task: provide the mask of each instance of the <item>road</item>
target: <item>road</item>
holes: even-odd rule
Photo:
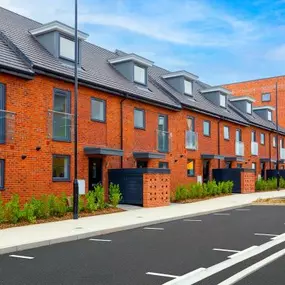
[[[180,280],[181,276],[193,271],[204,274],[209,271],[203,269],[215,267],[231,262],[235,263],[224,270],[219,270],[208,277],[189,284],[205,285],[210,284],[218,284],[281,250],[285,247],[281,234],[285,233],[285,207],[279,206],[248,206],[248,207],[212,214],[198,216],[131,230],[81,240],[28,250],[11,254],[0,256],[0,285],[48,285],[52,284],[85,285],[160,285],[173,280]],[[237,285],[254,284],[264,285],[271,284],[278,285],[285,284],[285,273],[284,269],[285,256],[281,257],[240,281]],[[239,254],[243,251],[251,253],[268,245],[270,246],[267,250],[241,261],[237,262],[238,257],[229,258],[230,255]],[[276,282],[270,282],[273,273]]]

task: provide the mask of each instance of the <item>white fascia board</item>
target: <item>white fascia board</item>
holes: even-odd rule
[[[29,31],[33,36],[36,36],[50,32],[55,30],[66,35],[74,37],[75,35],[75,29],[69,26],[57,21],[53,21],[53,22],[48,23],[40,27]],[[87,39],[89,35],[86,33],[79,31],[78,32],[78,38],[81,40],[85,40]]]
[[[201,93],[204,94],[202,93],[218,92],[228,95],[231,95],[232,94],[231,91],[228,90],[222,87],[218,86],[216,87],[211,87],[206,89],[200,90]]]
[[[191,80],[197,80],[199,77],[198,76],[186,71],[176,71],[178,72],[173,72],[163,75],[162,74],[162,78],[166,79],[169,78],[173,78],[182,76],[183,77],[186,79]]]
[[[113,59],[108,60],[108,61],[110,64],[114,64],[129,61],[133,61],[139,64],[146,66],[152,66],[154,62],[151,61],[139,56],[135,54],[129,54],[125,56],[121,56]]]
[[[242,96],[238,97],[234,97],[229,99],[231,102],[238,101],[248,101],[254,103],[256,100],[253,98],[249,96]]]
[[[271,106],[261,106],[259,107],[255,107],[254,106],[253,111],[258,110],[265,110],[265,109],[273,111],[275,110],[275,108]]]

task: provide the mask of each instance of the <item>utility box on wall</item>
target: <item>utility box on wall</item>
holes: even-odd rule
[[[254,169],[240,168],[225,168],[223,169],[213,169],[213,179],[217,181],[215,182],[229,181],[233,181],[234,185],[232,193],[251,193],[255,192],[255,182],[256,178],[255,171]]]
[[[121,203],[125,204],[140,205],[146,207],[154,207],[165,206],[170,204],[170,170],[166,169],[158,168],[160,169],[152,168],[136,168],[132,169],[110,169],[108,177],[109,177],[109,183],[119,184],[123,197]]]

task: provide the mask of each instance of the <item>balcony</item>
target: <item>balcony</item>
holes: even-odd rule
[[[186,149],[195,150],[199,149],[198,148],[198,133],[191,131],[187,130],[189,131],[186,131],[185,136],[186,140],[185,145]]]
[[[258,143],[257,142],[253,142],[252,140],[251,145],[251,155],[258,155]]]
[[[5,110],[0,110],[0,144],[9,143],[10,143],[14,140],[15,122],[15,114],[16,113]]]
[[[244,143],[240,141],[236,141],[235,144],[235,154],[238,156],[244,156]]]
[[[71,142],[73,139],[74,128],[74,124],[73,115],[69,113],[66,113],[50,110],[48,112],[48,138],[51,139],[58,141],[64,141]]]
[[[285,160],[285,148],[280,147],[280,159]]]
[[[167,132],[168,131],[157,130],[157,150],[160,152],[169,152],[170,150],[170,143],[171,133]]]

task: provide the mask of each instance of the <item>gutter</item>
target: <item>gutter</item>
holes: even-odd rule
[[[4,73],[13,75],[19,77],[23,78],[24,79],[32,80],[34,78],[34,74],[33,72],[29,72],[21,71],[18,69],[12,68],[14,67],[9,67],[3,66],[3,68],[0,68],[0,73]]]

